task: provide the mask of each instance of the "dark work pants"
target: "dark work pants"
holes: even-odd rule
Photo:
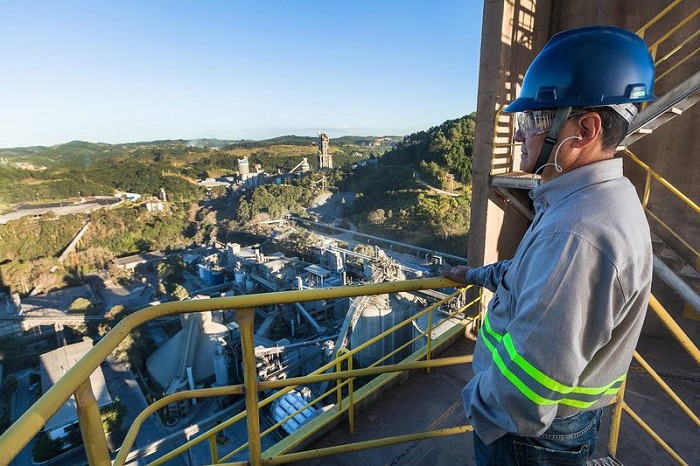
[[[556,418],[542,436],[534,438],[530,437],[522,437],[511,434],[507,434],[488,445],[484,444],[475,432],[473,436],[477,466],[516,466],[579,465],[584,465],[595,448],[602,414],[602,408],[591,411],[586,411],[567,418]]]

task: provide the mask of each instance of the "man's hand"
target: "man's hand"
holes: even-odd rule
[[[441,273],[442,277],[449,278],[459,283],[464,284],[470,284],[466,278],[466,272],[471,268],[466,266],[455,266],[450,269],[444,270]]]

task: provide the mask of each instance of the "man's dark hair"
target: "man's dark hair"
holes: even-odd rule
[[[605,151],[614,150],[625,137],[628,131],[629,125],[625,118],[611,108],[602,106],[604,107],[596,107],[586,108],[585,110],[597,113],[601,117],[602,135],[602,149]]]

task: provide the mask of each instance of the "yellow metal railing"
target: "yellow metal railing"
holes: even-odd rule
[[[696,8],[687,16],[680,19],[678,23],[669,28],[662,36],[648,47],[654,61],[656,68],[686,48],[698,34],[697,28],[693,30],[687,38],[679,41],[676,45],[663,56],[659,58],[657,56],[660,47],[670,40],[678,40],[677,35],[681,33],[687,25],[691,29],[690,22],[700,14],[700,8]],[[636,32],[640,37],[644,38],[650,28],[664,18],[679,5],[685,0],[675,0],[650,21]],[[661,74],[657,73],[655,80],[657,82],[685,63],[700,51],[700,47],[688,52]]]
[[[608,453],[613,456],[617,456],[617,448],[620,431],[621,414],[623,410],[637,424],[668,454],[680,465],[689,465],[678,453],[624,401],[626,381],[618,393],[616,399],[616,404],[613,410],[608,445]],[[651,309],[676,339],[684,350],[688,353],[698,366],[700,366],[700,350],[682,330],[668,312],[655,297],[651,294],[649,305]],[[642,370],[649,374],[654,381],[696,426],[700,429],[700,419],[662,379],[646,360],[636,351],[633,358],[640,364]]]
[[[628,149],[623,152],[634,162],[646,172],[646,179],[642,197],[642,204],[648,216],[652,218],[679,242],[691,252],[696,260],[693,263],[700,261],[700,252],[687,241],[669,225],[653,212],[649,208],[649,203],[651,192],[652,180],[656,180],[659,184],[697,214],[700,214],[700,206],[689,198],[671,183],[653,170]]]
[[[466,314],[471,307],[480,302],[480,296],[461,306],[452,306],[440,325],[453,325],[452,330],[433,338],[432,313],[464,290],[459,290],[355,348],[340,348],[336,358],[308,375],[288,379],[259,381],[257,377],[253,336],[254,308],[260,306],[416,290],[451,287],[456,284],[446,279],[435,278],[370,285],[272,293],[161,304],[133,314],[123,320],[109,333],[0,438],[0,464],[8,464],[71,395],[75,394],[78,401],[80,425],[90,465],[110,464],[110,457],[95,400],[89,385],[89,375],[111,352],[128,333],[141,324],[166,315],[234,308],[240,326],[244,364],[244,384],[179,392],[156,401],[136,417],[114,461],[113,465],[122,465],[127,462],[139,428],[148,417],[169,404],[180,400],[244,394],[246,410],[197,436],[151,463],[158,466],[202,443],[208,442],[212,464],[280,464],[405,442],[454,435],[472,431],[469,425],[353,443],[308,451],[293,451],[318,431],[333,425],[342,416],[347,416],[352,428],[353,409],[371,393],[403,372],[471,363],[471,355],[435,359],[430,356],[427,342],[431,341],[431,350],[440,347],[462,332],[469,319]],[[409,357],[396,364],[380,365],[389,358],[380,358],[367,368],[355,369],[351,364],[354,355],[387,336],[408,325],[413,325],[420,318],[428,322],[425,329],[402,347],[425,340],[423,345]],[[337,385],[261,433],[259,420],[260,410],[295,387],[333,380]],[[262,439],[304,409],[334,395],[336,400],[333,406],[266,451],[262,451]],[[608,448],[610,453],[616,454],[622,412],[626,413],[646,431],[673,458],[681,464],[687,464],[624,401],[622,388],[614,408]],[[224,456],[219,455],[216,436],[226,428],[245,420],[249,440]],[[652,295],[650,306],[699,366],[700,352]],[[660,378],[647,362],[636,353],[635,358],[690,419],[700,427],[700,420]],[[375,380],[356,390],[352,382],[357,377],[379,376]],[[233,457],[248,450],[248,461],[230,462]],[[262,400],[257,399],[260,392],[279,391]],[[390,353],[397,354],[400,347]]]
[[[68,399],[71,395],[75,395],[78,402],[79,421],[90,464],[109,464],[109,454],[96,402],[89,389],[89,376],[133,329],[156,318],[184,313],[235,309],[241,330],[241,337],[244,348],[245,389],[241,386],[225,387],[189,392],[183,392],[161,399],[141,414],[135,423],[140,425],[148,415],[171,402],[184,398],[239,393],[245,393],[247,413],[259,411],[257,392],[262,389],[283,388],[291,384],[289,380],[279,381],[257,382],[252,338],[254,311],[255,307],[301,302],[452,287],[457,284],[447,279],[433,278],[429,279],[307,290],[302,290],[167,303],[156,305],[130,315],[123,319],[50,389],[0,437],[0,464],[8,464],[29,442]],[[445,359],[349,371],[352,377],[377,373],[441,366],[445,364]],[[255,433],[253,439],[258,439],[247,446],[252,457],[260,457],[259,428],[257,415],[246,416],[249,435]],[[337,374],[319,374],[309,379],[293,379],[301,383],[323,380],[335,380],[344,377]],[[124,442],[133,442],[136,432],[132,428]],[[128,452],[128,448],[124,448],[115,464]],[[326,370],[335,365],[334,361],[320,369]],[[356,348],[357,352],[372,343],[368,343]],[[272,401],[273,397],[269,397],[260,404]],[[345,358],[349,360],[353,352],[348,352]],[[434,307],[421,312],[430,312]],[[460,364],[468,361],[462,358]]]

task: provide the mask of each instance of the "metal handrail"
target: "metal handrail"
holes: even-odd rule
[[[666,60],[669,56],[674,54],[680,50],[685,43],[681,43],[681,46],[676,47],[661,60],[656,60],[656,56],[659,46],[662,44],[679,31],[687,24],[700,14],[700,7],[686,17],[682,19],[679,23],[670,29],[661,37],[655,42],[649,46],[649,50],[657,66],[662,61]],[[655,80],[658,81],[660,77]],[[639,32],[637,32],[638,36]]]
[[[646,24],[640,28],[637,32],[638,35],[643,38],[646,31],[648,29],[662,19],[667,14],[684,0],[675,0],[665,8],[653,18]]]
[[[340,348],[335,359],[320,367],[307,376],[271,382],[259,382],[259,389],[266,391],[279,388],[280,391],[260,401],[259,408],[269,405],[276,399],[282,396],[295,386],[330,380],[346,380],[338,383],[336,388],[340,390],[344,385],[352,386],[353,374],[376,375],[370,372],[365,373],[353,371],[351,364],[353,356],[402,327],[426,314],[430,316],[430,311],[439,305],[460,294],[462,289],[452,295],[415,314],[375,337],[350,350]],[[328,414],[329,422],[344,412],[348,412],[350,424],[352,429],[354,404],[353,399],[353,392],[351,387],[349,396],[344,400],[340,394],[338,398],[338,408]],[[197,443],[201,443],[205,438],[215,435],[220,431],[242,420],[247,414],[242,412],[208,431],[197,438]],[[187,450],[186,444],[159,458],[150,464],[154,466],[163,464]],[[129,443],[125,440],[123,447],[126,450],[130,449],[140,424],[134,424],[127,436]],[[245,450],[250,443],[246,442],[220,459],[224,461]],[[478,297],[457,310],[447,318],[453,318],[478,302]],[[396,367],[391,372],[402,370],[415,369],[410,363],[402,362],[401,364],[382,367]],[[286,420],[281,420],[276,424],[260,434],[259,438],[263,437],[282,425]],[[427,365],[426,370],[435,367],[449,365],[448,359],[442,358],[436,366]],[[470,355],[459,359],[452,359],[454,364],[468,362],[472,359]],[[330,390],[306,405],[312,405],[321,399],[331,394]],[[338,366],[347,360],[349,366],[347,371],[342,371]],[[329,374],[325,371],[337,365],[336,374]],[[118,465],[123,464],[124,459],[118,456],[113,464]],[[296,435],[297,444],[305,439],[303,435]],[[433,328],[429,327],[424,334],[428,333]],[[426,348],[425,354],[427,358],[428,352]],[[251,346],[250,353],[254,352]],[[337,374],[346,374],[344,377]]]
[[[133,314],[123,320],[26,413],[0,439],[0,464],[6,464],[25,446],[35,433],[28,430],[37,422],[45,422],[53,414],[46,406],[47,400],[65,396],[64,402],[73,392],[85,391],[85,382],[103,358],[113,350],[129,331],[150,320],[167,315],[235,308],[241,328],[246,365],[255,371],[252,332],[254,307],[260,306],[365,295],[450,287],[456,286],[451,280],[434,278],[390,283],[250,295],[161,304]],[[177,400],[236,394],[246,394],[246,411],[191,440],[152,464],[160,464],[204,441],[209,441],[213,464],[225,461],[233,455],[218,458],[215,439],[217,433],[245,417],[249,423],[258,418],[259,410],[269,399],[257,401],[257,392],[333,380],[351,380],[357,377],[382,374],[387,375],[413,370],[467,363],[471,361],[471,355],[458,357],[402,362],[398,364],[328,373],[324,370],[335,365],[337,360],[332,361],[310,375],[287,379],[258,382],[254,377],[246,377],[244,384],[180,392],[158,400],[137,416],[114,463],[116,465],[124,464],[140,424],[150,415],[162,407]],[[465,426],[387,438],[304,452],[289,453],[289,449],[300,443],[299,439],[280,449],[265,454],[261,451],[259,426],[249,429],[249,464],[278,464],[402,442],[457,434],[471,431],[471,426]],[[87,436],[86,449],[91,464],[109,464],[108,451],[102,452],[100,446],[105,437],[98,417],[93,419],[98,407],[94,401],[86,403],[87,415],[80,418],[83,434]],[[616,450],[621,412],[626,412],[650,434],[674,458],[684,465],[679,455],[671,450],[623,401],[621,388],[609,445],[611,452]],[[700,366],[700,352],[653,296],[650,300],[650,307]],[[334,409],[327,412],[329,418],[335,418],[352,409],[351,392]],[[697,425],[700,420],[661,382],[661,386]],[[361,350],[359,346],[340,355],[339,360],[351,360],[353,352]],[[645,362],[639,361],[658,383],[655,373]],[[477,302],[478,298],[455,311],[451,317]],[[430,315],[435,306],[431,306],[420,312]],[[310,432],[318,428],[318,424],[308,426]],[[433,329],[429,326],[425,333],[429,336]],[[87,373],[85,380],[77,378],[83,373]],[[363,348],[373,343],[368,340]]]
[[[622,152],[626,155],[641,168],[646,172],[646,179],[642,199],[642,205],[648,215],[655,220],[667,230],[674,237],[694,254],[697,259],[700,259],[700,251],[697,250],[676,232],[666,223],[664,222],[648,208],[648,206],[651,190],[651,184],[652,178],[656,180],[667,190],[679,199],[686,205],[692,209],[696,214],[700,214],[700,206],[693,201],[667,180],[636,156],[633,152],[627,148]]]
[[[472,430],[470,425],[453,428],[345,444],[333,447],[290,453],[286,450],[277,452],[271,456],[263,455],[260,460],[250,459],[250,464],[282,464],[372,448],[377,448],[407,441],[414,441],[468,432]],[[313,375],[282,380],[260,382],[257,389],[264,390],[308,384],[325,380],[351,380],[356,377],[414,369],[425,369],[463,363],[471,361],[471,355],[455,358],[444,358],[363,369],[351,369],[333,374],[318,374],[319,370]],[[624,389],[620,389],[614,415],[609,448],[611,452],[616,453],[619,431],[620,413],[625,412],[638,424],[673,458],[681,464],[686,464],[676,452],[623,401]],[[650,300],[650,307],[696,362],[700,365],[700,352],[656,299],[652,296]],[[635,358],[652,377],[657,384],[669,395],[693,422],[700,426],[700,420],[660,378],[647,362],[636,353]],[[161,464],[203,441],[209,440],[212,451],[212,463],[216,463],[217,454],[212,440],[218,431],[224,428],[220,425],[167,455],[158,459],[153,465]],[[240,386],[223,389],[207,389],[209,393],[203,390],[179,393],[178,398],[188,397],[219,396],[224,393],[241,393]],[[351,401],[345,409],[340,408],[328,415],[336,417],[343,411],[350,411],[353,405]],[[168,400],[161,400],[157,407],[149,409],[152,411],[167,404]],[[249,462],[235,462],[226,464],[244,465]],[[343,359],[351,356],[349,351],[344,351]],[[235,453],[230,453],[221,459],[223,462]],[[351,400],[353,394],[349,394],[344,400]],[[114,464],[118,465],[124,463],[117,460]],[[241,413],[237,420],[246,414]]]
[[[143,324],[160,317],[186,313],[232,309],[245,309],[265,306],[350,297],[452,287],[456,285],[453,281],[443,278],[430,278],[374,284],[276,292],[252,295],[244,295],[198,300],[171,302],[156,305],[134,313],[124,318],[106,335],[50,389],[0,437],[0,464],[8,464],[44,426],[47,422],[93,372],[111,353],[132,330]],[[80,430],[85,435],[89,435],[90,430],[102,427],[85,420],[86,429]],[[96,402],[92,408],[97,410]]]

